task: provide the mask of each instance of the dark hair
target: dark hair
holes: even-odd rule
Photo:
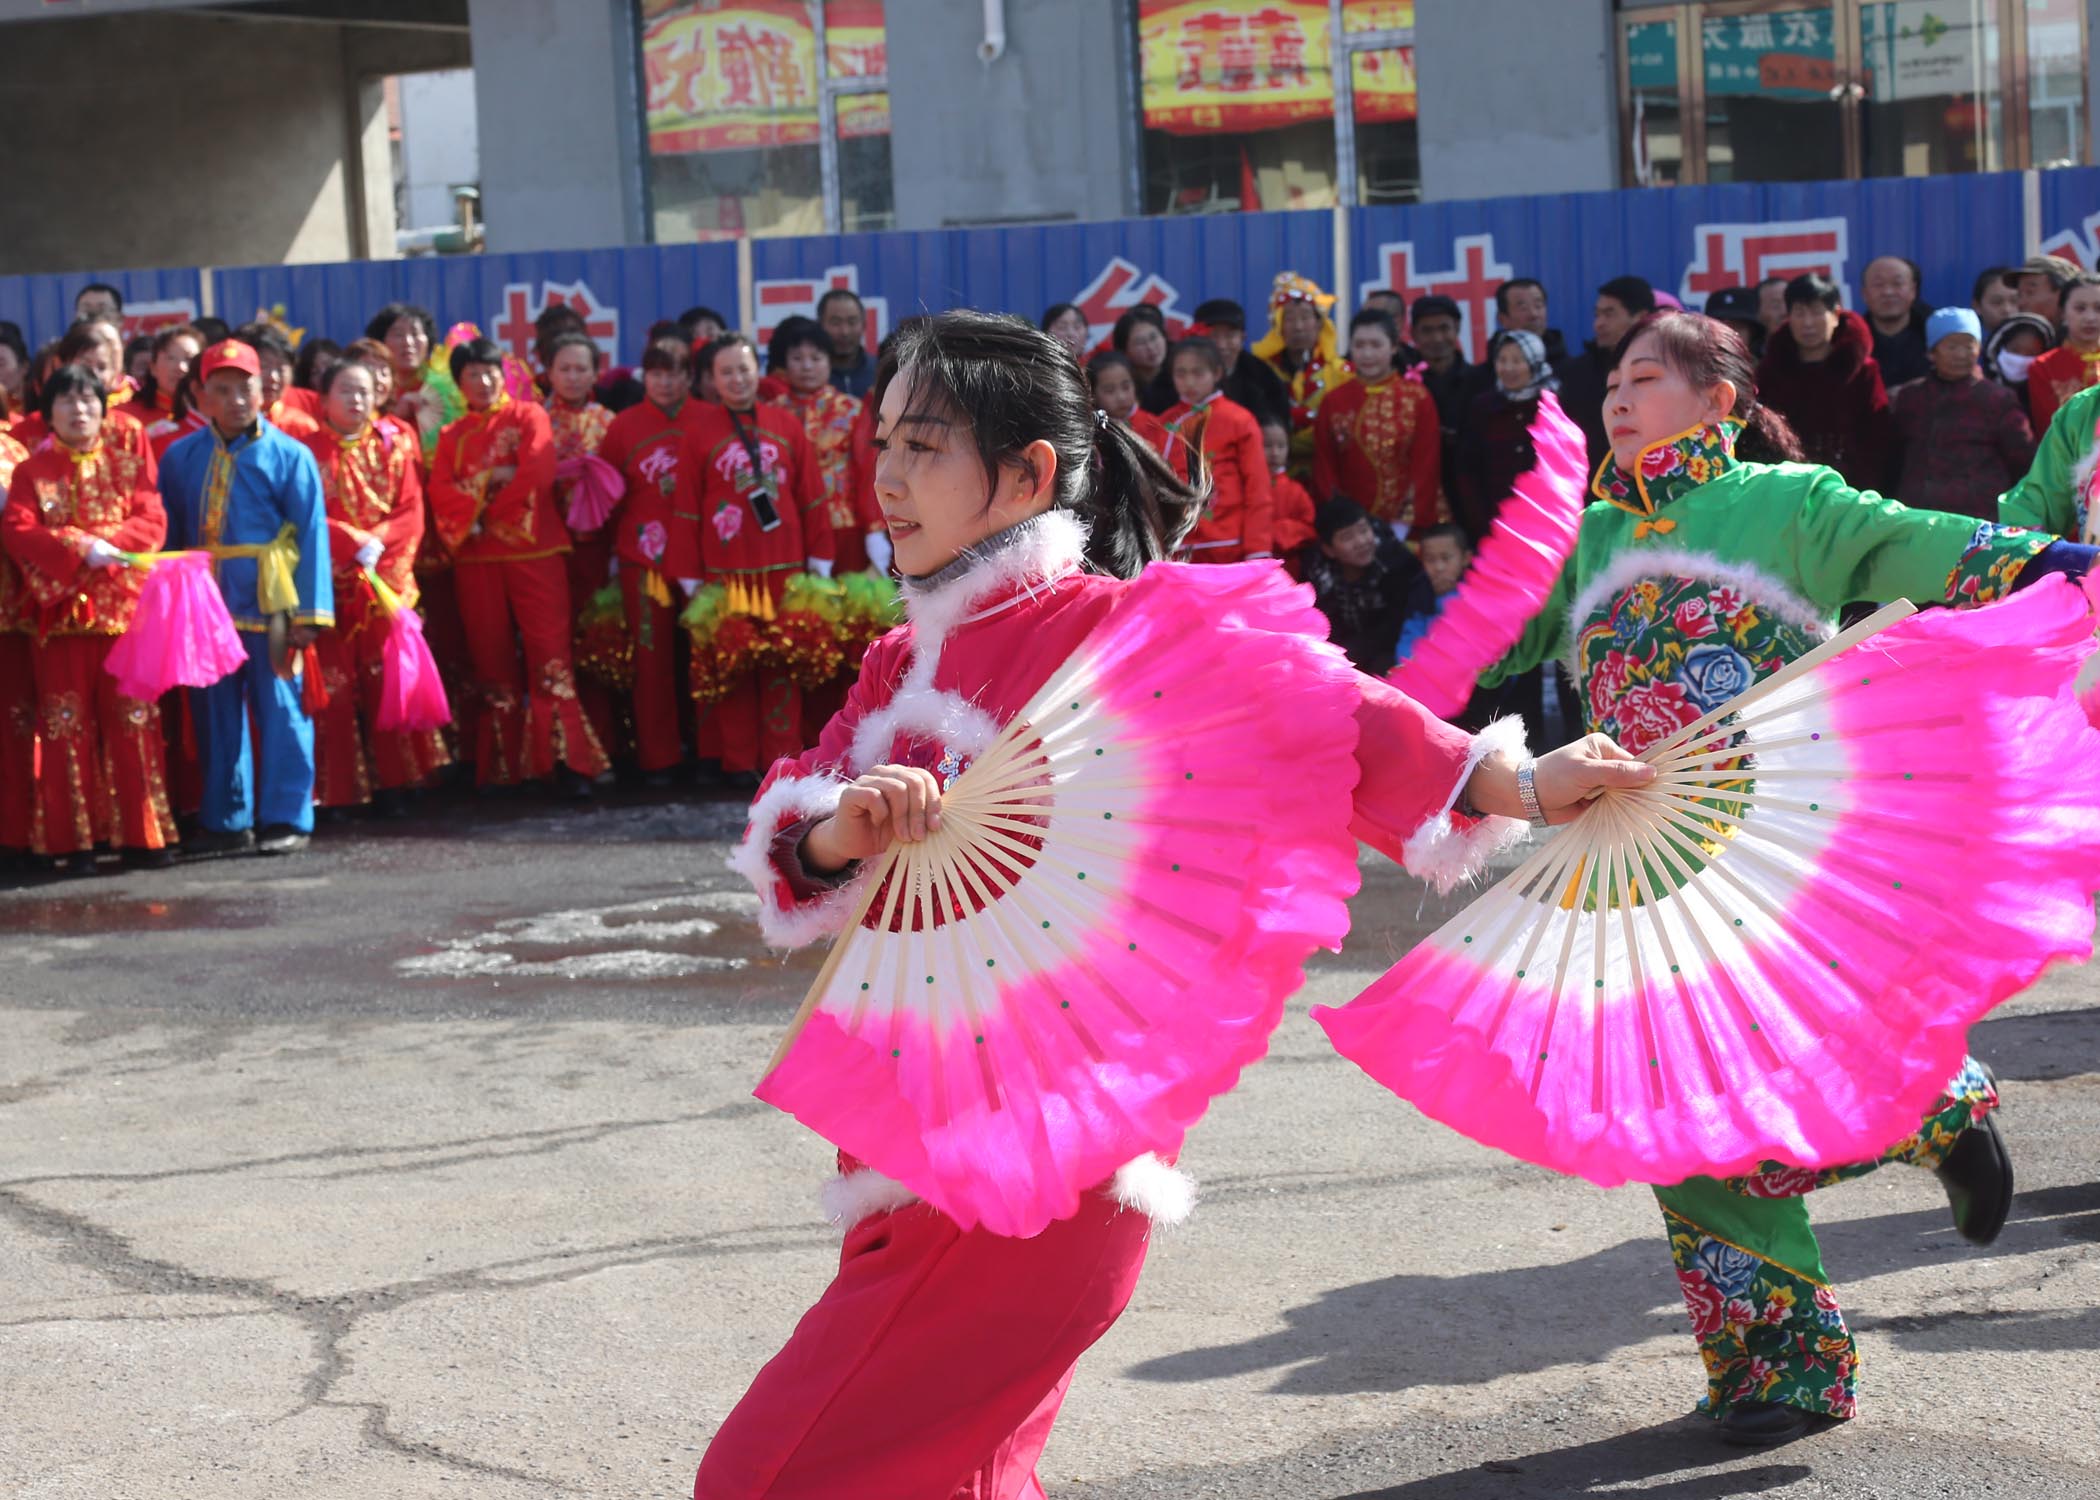
[[[1315,510],[1314,525],[1319,541],[1330,544],[1337,533],[1370,518],[1368,512],[1356,501],[1346,496],[1336,495],[1320,503]]]
[[[828,306],[837,299],[848,299],[854,302],[857,307],[865,311],[865,304],[856,292],[848,288],[834,287],[823,293],[816,304],[815,313],[816,320],[821,321]]]
[[[38,393],[37,408],[47,425],[51,424],[53,407],[61,396],[79,393],[92,394],[100,406],[107,412],[107,391],[98,376],[84,366],[63,362],[46,377]]]
[[[691,375],[694,359],[692,350],[675,332],[653,340],[646,345],[639,365],[642,371],[666,371]]]
[[[316,390],[325,399],[337,381],[346,372],[357,370],[372,375],[375,383],[375,395],[377,377],[367,360],[346,357],[335,362],[322,372]]]
[[[1098,419],[1091,394],[1064,347],[1022,318],[957,310],[932,317],[898,342],[894,366],[880,370],[870,399],[879,406],[890,380],[901,373],[914,381],[910,407],[903,418],[944,418],[966,426],[985,474],[988,506],[1001,469],[1022,464],[1024,450],[1035,441],[1047,442],[1057,455],[1055,507],[1071,512],[1088,526],[1087,564],[1099,573],[1134,578],[1146,564],[1167,558],[1198,518],[1203,494],[1176,475],[1163,458],[1124,424]]]
[[[271,325],[253,322],[235,330],[235,339],[255,350],[259,357],[271,353],[288,365],[294,362],[294,352],[290,343],[278,329]]]
[[[556,332],[539,339],[536,351],[543,369],[550,369],[554,360],[562,350],[573,347],[581,347],[588,351],[595,372],[598,353],[598,347],[594,339],[580,328]]]
[[[1226,372],[1224,358],[1215,341],[1205,336],[1188,336],[1174,343],[1169,354],[1168,367],[1170,371],[1183,355],[1193,355],[1203,360],[1222,381]]]
[[[1653,285],[1644,278],[1634,275],[1624,275],[1610,279],[1597,288],[1597,296],[1609,297],[1618,302],[1630,313],[1637,315],[1656,310],[1657,301]]]
[[[1762,279],[1751,289],[1761,293],[1764,287],[1775,284],[1784,285],[1788,283],[1788,278],[1776,275],[1772,275]]]
[[[92,282],[83,286],[77,291],[73,300],[77,310],[81,297],[94,292],[106,293],[113,301],[117,312],[121,316],[124,304],[122,293],[115,287],[107,283],[99,282]]]
[[[1832,311],[1838,310],[1842,303],[1841,289],[1835,281],[1817,272],[1807,272],[1792,279],[1786,283],[1785,304],[1789,309],[1801,305],[1819,304]]]
[[[1461,310],[1455,300],[1443,294],[1428,293],[1416,299],[1410,310],[1410,321],[1418,324],[1424,317],[1447,316],[1455,323],[1463,322]]]
[[[586,321],[581,313],[567,303],[557,300],[544,307],[534,318],[535,345],[540,344],[562,333],[587,331]]]
[[[730,325],[729,319],[713,308],[703,305],[698,305],[689,308],[679,314],[675,321],[679,327],[682,339],[690,345],[694,340],[698,325],[704,321],[711,321],[719,328],[726,330]]]
[[[1498,314],[1506,316],[1508,312],[1508,295],[1516,290],[1528,288],[1537,289],[1543,298],[1546,294],[1543,283],[1535,278],[1519,277],[1502,282],[1497,288],[1494,295]]]
[[[478,337],[461,342],[451,350],[448,367],[455,383],[463,382],[464,372],[468,367],[478,364],[494,365],[501,369],[504,356],[503,348],[486,337]]]
[[[1399,303],[1403,311],[1407,306],[1405,296],[1394,288],[1379,288],[1363,294],[1363,310],[1384,310],[1372,307],[1373,299],[1391,299]],[[1388,316],[1394,316],[1397,323],[1397,316],[1389,313]]]
[[[787,357],[795,348],[807,345],[816,348],[828,358],[831,353],[831,340],[816,320],[798,315],[787,318],[775,327],[768,342],[766,368],[770,374],[785,370]]]
[[[1100,375],[1111,368],[1121,368],[1130,374],[1135,385],[1136,379],[1135,368],[1127,356],[1114,350],[1104,350],[1092,356],[1084,367],[1090,391],[1097,386]]]
[[[1152,304],[1141,304],[1122,313],[1114,324],[1111,336],[1111,343],[1116,352],[1127,354],[1127,347],[1137,326],[1142,323],[1149,324],[1165,335],[1166,331],[1163,315]]]
[[[155,359],[179,337],[188,337],[198,342],[200,352],[207,345],[199,331],[193,325],[185,323],[163,327],[150,337],[151,356]],[[159,393],[158,377],[150,367],[141,383],[138,398],[143,409],[152,405]]]
[[[1363,327],[1375,328],[1382,332],[1397,349],[1401,341],[1398,324],[1391,314],[1379,308],[1365,307],[1350,319],[1349,330],[1351,335]]]
[[[1735,444],[1738,457],[1751,462],[1801,462],[1805,455],[1798,439],[1783,416],[1758,401],[1753,357],[1742,335],[1730,325],[1700,313],[1674,309],[1661,309],[1644,315],[1632,325],[1620,346],[1621,362],[1640,337],[1653,335],[1659,360],[1698,390],[1726,381],[1737,391],[1730,414],[1745,424]]]
[[[318,389],[320,384],[315,370],[325,358],[339,364],[343,356],[342,346],[333,340],[325,338],[311,338],[301,342],[294,361],[293,385],[303,389]]]
[[[1978,275],[1972,285],[1972,304],[1981,300],[1988,289],[2005,283],[2005,279],[2013,269],[2002,265],[1989,267]]]
[[[360,361],[384,363],[391,372],[392,366],[391,354],[382,341],[368,337],[362,337],[353,341],[344,351],[345,361]]]
[[[434,353],[437,347],[438,335],[434,315],[420,306],[403,302],[391,302],[382,307],[368,322],[364,330],[364,337],[383,343],[392,327],[404,318],[412,318],[420,323]]]
[[[140,334],[132,337],[124,342],[122,362],[127,372],[132,361],[141,354],[150,355],[153,349],[154,341],[151,334]]]
[[[2100,287],[2100,274],[2092,271],[2082,271],[2067,281],[2060,289],[2060,307],[2067,313],[2070,298],[2078,290],[2091,287]]]
[[[43,387],[55,370],[65,366],[58,356],[59,340],[46,343],[37,349],[31,357],[29,372],[25,378],[24,402],[26,409],[35,410],[40,408]]]
[[[115,326],[106,320],[92,317],[76,321],[59,341],[57,347],[58,363],[70,364],[99,344],[104,337],[116,334]]]
[[[1203,301],[1194,309],[1193,318],[1195,322],[1213,328],[1235,329],[1244,332],[1246,328],[1246,315],[1243,305],[1236,301],[1226,298],[1214,298]]]
[[[1422,544],[1438,539],[1455,540],[1463,550],[1471,550],[1471,542],[1463,526],[1453,521],[1435,524],[1417,533],[1412,533],[1410,538]]]
[[[700,347],[694,356],[696,373],[700,370],[712,375],[720,354],[734,348],[743,348],[751,351],[757,361],[757,351],[751,340],[740,331],[730,330],[723,333]]]
[[[1047,332],[1051,326],[1067,313],[1078,314],[1085,321],[1085,313],[1075,304],[1069,301],[1052,303],[1043,311],[1038,327]]]
[[[29,362],[29,352],[24,332],[20,325],[10,320],[0,320],[0,345],[14,353],[17,359],[25,365]]]
[[[214,343],[221,342],[229,336],[230,328],[224,320],[211,315],[201,315],[192,319],[190,325],[202,336],[207,347]]]

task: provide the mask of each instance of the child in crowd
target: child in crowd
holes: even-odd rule
[[[1455,592],[1473,557],[1464,528],[1454,523],[1440,523],[1421,533],[1418,539],[1422,575],[1410,595],[1397,646],[1397,660],[1407,660]]]
[[[1136,370],[1124,354],[1110,351],[1098,354],[1089,361],[1086,368],[1097,409],[1110,418],[1127,424],[1156,451],[1162,450],[1167,438],[1167,429],[1160,419],[1140,406]]]
[[[1273,511],[1273,539],[1276,555],[1284,559],[1293,576],[1302,578],[1302,552],[1306,545],[1316,539],[1313,501],[1304,486],[1286,472],[1290,454],[1290,430],[1286,418],[1279,414],[1261,417],[1260,422],[1265,458],[1269,469]]]
[[[1381,677],[1397,664],[1399,638],[1416,582],[1423,577],[1423,568],[1389,526],[1369,515],[1357,501],[1339,496],[1322,503],[1315,514],[1316,541],[1303,552],[1305,577],[1315,591],[1315,605],[1328,619],[1331,639],[1360,671]]]
[[[1258,424],[1249,411],[1218,392],[1226,370],[1220,349],[1207,337],[1190,337],[1174,345],[1169,368],[1180,399],[1164,416],[1169,441],[1159,450],[1180,477],[1197,489],[1209,486],[1200,518],[1183,545],[1187,559],[1199,563],[1230,563],[1273,555],[1272,501],[1267,460]]]
[[[2035,433],[2044,433],[2057,409],[2077,392],[2100,383],[2100,275],[2087,271],[2065,288],[2062,296],[2063,344],[2036,359],[2031,369],[2028,389]]]

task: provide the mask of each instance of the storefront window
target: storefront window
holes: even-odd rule
[[[842,213],[856,228],[886,227],[893,217],[889,167],[887,94],[835,92],[838,128],[830,141],[822,132],[820,92],[828,86],[816,66],[817,4],[825,6],[827,79],[879,82],[886,72],[882,0],[642,0],[647,166],[655,239],[665,243],[746,235],[813,234],[826,230],[825,175],[827,152],[837,169]]]
[[[1328,0],[1140,0],[1138,11],[1141,105],[1144,130],[1144,213],[1172,214],[1332,207],[1337,201],[1337,147],[1334,104],[1336,55]],[[1413,0],[1344,0],[1343,27],[1354,101],[1355,195],[1359,202],[1406,202],[1420,197],[1413,48],[1372,44],[1368,34],[1404,31],[1413,25]],[[1349,49],[1350,36],[1366,37],[1366,45]]]
[[[1627,124],[1631,153],[1632,186],[1670,186],[1681,182],[1684,156],[1683,114],[1680,106],[1679,27],[1677,20],[1630,22],[1626,28],[1626,75],[1629,81],[1630,115]]]
[[[2000,40],[1994,0],[1868,0],[1859,10],[1863,169],[1867,176],[1908,176],[1998,170],[2005,165]]]
[[[2026,55],[2031,164],[2037,167],[2072,166],[2084,161],[2087,132],[2085,109],[2086,43],[2080,15],[2084,0],[2023,0],[2026,24]]]
[[[1707,182],[1816,180],[1846,176],[1840,103],[1832,94],[1839,86],[1834,19],[1827,6],[1702,19],[1700,42],[1704,84]]]

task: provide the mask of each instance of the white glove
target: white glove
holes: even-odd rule
[[[815,574],[819,577],[827,580],[832,577],[833,561],[829,559],[807,559],[806,564],[807,571]]]
[[[700,585],[700,580],[696,578],[684,578],[677,580],[679,588],[687,599],[691,599],[696,593]]]
[[[376,537],[368,540],[359,547],[355,555],[357,566],[362,569],[373,569],[383,556],[384,546],[382,541]]]
[[[122,552],[105,539],[95,537],[91,541],[84,560],[87,566],[93,568],[107,568],[121,565],[124,561]]]
[[[888,575],[894,558],[894,547],[889,535],[883,529],[867,533],[865,543],[871,570],[880,575]]]

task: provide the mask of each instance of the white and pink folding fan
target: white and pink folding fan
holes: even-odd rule
[[[2059,960],[2090,957],[2100,865],[2100,735],[2074,701],[2073,678],[2093,647],[2094,618],[2077,588],[2050,578],[2002,603],[1966,613],[1891,606],[1647,751],[1661,776],[1648,787],[1608,793],[1347,1007],[1313,1011],[1341,1053],[1432,1117],[1515,1156],[1603,1184],[1741,1173],[1766,1160],[1813,1167],[1870,1159],[1909,1132],[1961,1063],[1968,1025]]]
[[[1263,1052],[1313,949],[1340,946],[1359,875],[1349,829],[1359,691],[1308,596],[1273,564],[1151,567],[979,758],[945,787],[940,830],[921,843],[895,846],[864,876],[859,907],[812,988],[801,1017],[756,1093],[967,1226],[1025,1238],[1076,1211],[1079,1195],[1145,1152],[1173,1154],[1191,1123]]]
[[[1480,675],[1501,660],[1544,607],[1576,543],[1588,480],[1585,438],[1551,392],[1542,393],[1530,431],[1537,460],[1504,501],[1469,570],[1413,651],[1388,674],[1387,680],[1440,717],[1451,718],[1464,710]]]

